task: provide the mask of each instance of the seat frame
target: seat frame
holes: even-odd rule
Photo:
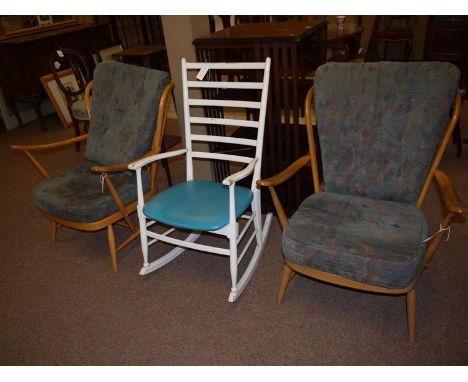
[[[272,214],[268,213],[262,225],[260,189],[255,185],[260,176],[268,87],[271,59],[267,58],[265,62],[247,63],[188,63],[182,58],[182,70],[184,105],[185,138],[186,148],[152,156],[131,164],[129,168],[136,171],[139,203],[138,210],[140,225],[143,265],[139,275],[145,275],[160,268],[176,258],[187,249],[191,249],[230,257],[231,289],[227,301],[234,302],[242,293],[253,275],[265,245],[271,224]],[[207,232],[226,237],[229,242],[229,247],[225,248],[199,244],[194,242],[200,237],[200,231],[193,231],[183,240],[168,236],[178,228],[173,227],[161,234],[148,230],[156,222],[145,215],[143,211],[144,205],[141,176],[141,168],[151,162],[182,155],[186,155],[187,181],[194,180],[192,158],[232,161],[247,164],[245,168],[225,178],[222,183],[229,187],[229,223],[217,230]],[[250,69],[263,70],[263,82],[201,81],[187,81],[187,70],[200,70],[199,75],[204,71],[212,70],[245,70]],[[259,110],[259,121],[234,120],[225,118],[191,117],[189,106],[255,108]],[[257,89],[262,91],[260,102],[244,101],[235,101],[219,99],[189,99],[189,89]],[[208,135],[195,134],[191,132],[191,124],[208,124],[246,126],[258,129],[257,140]],[[253,178],[251,189],[253,197],[251,204],[252,214],[242,214],[240,218],[248,221],[240,233],[235,211],[235,183],[252,174]],[[210,153],[192,150],[192,141],[204,142],[233,143],[239,145],[256,146],[255,158],[223,153]],[[150,263],[148,256],[148,247],[160,240],[176,247]],[[256,246],[249,263],[242,276],[238,279],[238,266],[255,238]],[[241,251],[237,248],[252,224],[254,229]]]
[[[79,222],[52,215],[40,210],[45,217],[51,222],[51,233],[53,242],[56,242],[58,228],[65,227],[82,231],[97,231],[107,228],[108,242],[112,263],[113,270],[117,272],[117,253],[139,236],[139,229],[131,222],[130,215],[137,209],[137,201],[124,205],[107,173],[127,171],[129,162],[106,166],[93,166],[90,170],[101,174],[119,210],[99,220],[90,222]],[[50,174],[31,152],[39,152],[59,148],[86,141],[89,134],[84,134],[73,138],[53,143],[38,145],[12,145],[11,149],[23,151],[43,177],[47,180],[52,178]],[[158,107],[158,116],[150,150],[142,158],[149,155],[153,155],[160,152],[170,98],[174,84],[171,80],[162,93]],[[144,197],[149,198],[156,193],[157,162],[149,165],[147,169],[150,174],[150,188]],[[132,232],[120,245],[116,246],[113,224],[121,225]],[[91,116],[91,105],[90,98],[94,81],[90,81],[85,90],[85,99],[87,111]]]
[[[290,281],[298,274],[305,275],[318,280],[337,285],[363,291],[394,295],[406,295],[408,337],[410,342],[415,342],[416,338],[416,284],[419,276],[428,266],[433,256],[443,239],[444,234],[438,234],[431,239],[426,248],[423,264],[413,281],[406,288],[393,289],[367,284],[329,273],[310,268],[293,262],[285,258],[282,278],[277,299],[277,304],[281,304]],[[460,91],[457,91],[454,102],[452,115],[449,119],[418,197],[416,205],[419,209],[423,204],[432,181],[435,179],[441,190],[443,201],[446,209],[441,228],[444,229],[448,227],[456,215],[468,212],[468,208],[463,207],[453,185],[447,175],[438,168],[444,152],[459,118],[461,107]],[[316,143],[314,139],[311,107],[313,106],[313,86],[307,93],[304,106],[309,149],[309,153],[298,159],[282,172],[270,178],[257,181],[258,186],[268,187],[282,228],[286,227],[288,218],[274,187],[283,183],[289,179],[307,164],[311,166],[314,190],[315,194],[321,191],[324,184],[320,184]]]

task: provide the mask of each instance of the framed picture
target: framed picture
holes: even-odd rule
[[[113,45],[104,47],[98,50],[93,54],[93,58],[94,62],[96,65],[101,62],[105,61],[110,60],[122,61],[122,57],[115,55],[122,52],[125,50],[124,44],[122,42],[118,42]]]
[[[38,15],[37,18],[38,24],[39,26],[51,24],[53,23],[52,16],[48,15]]]
[[[52,103],[63,126],[67,128],[72,126],[72,119],[68,110],[66,97],[57,84],[52,73],[47,75],[41,76],[40,80]],[[75,91],[79,89],[76,79],[71,68],[58,72],[58,75],[64,87],[69,88]]]

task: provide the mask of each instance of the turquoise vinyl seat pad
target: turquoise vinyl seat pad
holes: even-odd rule
[[[119,210],[105,183],[102,189],[99,173],[91,172],[91,167],[97,163],[88,162],[49,180],[45,180],[36,185],[32,193],[33,198],[39,209],[51,215],[73,221],[87,223],[97,221],[102,219]],[[137,200],[136,175],[133,171],[108,173],[124,205]],[[143,170],[142,175],[144,192],[148,191],[150,187],[148,174]]]
[[[422,241],[427,237],[426,221],[422,211],[413,204],[390,201],[383,201],[355,195],[344,195],[327,192],[320,192],[310,196],[304,200],[299,208],[290,219],[283,233],[283,252],[286,258],[297,264],[371,285],[397,289],[407,287],[418,274],[423,264],[425,245]]]
[[[229,188],[220,183],[201,180],[194,180],[178,184],[157,194],[146,203],[143,209],[145,216],[161,223],[174,227],[185,229],[200,231],[212,231],[220,229],[229,223]],[[250,189],[239,186],[235,186],[235,196],[236,218],[240,217],[246,210],[252,201],[253,197],[253,193]]]

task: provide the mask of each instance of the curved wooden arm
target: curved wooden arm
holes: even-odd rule
[[[48,144],[34,145],[11,145],[10,148],[14,150],[20,150],[24,152],[31,161],[32,163],[45,179],[50,179],[51,177],[47,170],[44,167],[30,151],[30,150],[34,150],[38,151],[61,147],[69,145],[79,141],[83,141],[87,139],[88,135],[87,134],[69,139],[62,141],[57,142]]]
[[[33,145],[10,145],[10,148],[14,150],[44,150],[61,147],[69,145],[77,142],[86,140],[88,136],[89,135],[85,134],[77,137],[72,138],[62,141],[47,144]]]
[[[443,200],[447,210],[453,213],[468,213],[468,208],[462,206],[462,204],[450,179],[442,170],[436,170],[435,177],[439,186],[441,190]]]
[[[426,176],[423,186],[421,190],[416,205],[420,209],[426,197],[431,183],[434,177],[436,171],[439,167],[441,160],[454,129],[459,119],[461,110],[461,103],[462,105],[460,89],[458,89],[456,93],[455,98],[453,104],[453,111],[451,116],[448,121],[438,147],[436,151],[430,168]]]
[[[299,171],[304,166],[311,163],[310,159],[310,155],[305,155],[298,159],[289,166],[286,169],[270,178],[257,180],[256,184],[258,188],[259,186],[268,187],[276,210],[281,227],[283,228],[287,225],[288,218],[284,209],[274,188],[274,186],[284,183],[286,181]]]
[[[85,104],[88,115],[91,119],[91,101],[90,99],[91,95],[91,91],[93,87],[94,81],[95,80],[91,80],[88,84],[85,89]]]
[[[272,187],[283,183],[289,179],[303,167],[308,164],[310,164],[310,155],[305,155],[298,159],[281,172],[277,174],[272,177],[265,179],[260,179],[256,181],[257,186]]]
[[[132,162],[124,162],[126,163],[115,164],[117,165],[101,166],[93,166],[91,167],[91,171],[96,172],[117,172],[124,171],[128,170],[128,165]]]

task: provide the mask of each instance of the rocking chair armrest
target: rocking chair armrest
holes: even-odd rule
[[[277,174],[269,178],[257,180],[257,186],[272,187],[283,183],[293,176],[295,174],[303,167],[310,162],[310,155],[304,155],[298,159],[290,165],[284,170]]]
[[[243,179],[249,175],[254,171],[255,165],[257,161],[257,158],[253,158],[245,168],[225,178],[222,183],[225,185],[229,186],[237,182],[238,181]]]
[[[181,155],[186,153],[188,149],[182,149],[178,150],[172,151],[146,156],[139,160],[133,162],[128,165],[128,169],[135,170],[140,168],[148,164],[157,160],[160,160]]]
[[[14,150],[43,150],[60,147],[66,146],[77,142],[86,140],[88,136],[88,134],[84,134],[79,136],[65,140],[57,142],[47,144],[31,145],[10,145],[10,148]]]
[[[443,200],[446,207],[450,212],[457,213],[468,213],[468,208],[462,206],[462,204],[452,183],[450,179],[444,171],[436,170],[435,177],[439,186],[441,190]]]
[[[160,154],[159,149],[158,151],[154,150],[148,152],[144,155],[137,159],[131,162],[126,162],[108,166],[93,166],[90,170],[97,172],[117,172],[124,171],[128,170],[130,165],[139,161],[144,160],[150,157],[153,157]]]

